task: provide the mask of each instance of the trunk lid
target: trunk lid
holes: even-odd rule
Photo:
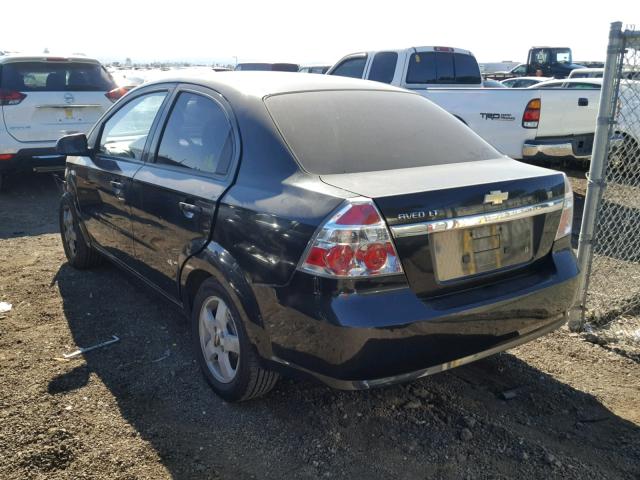
[[[518,273],[530,268],[549,253],[552,247],[561,215],[564,190],[564,178],[561,173],[521,163],[505,157],[499,159],[404,169],[349,174],[321,175],[324,182],[362,196],[373,199],[391,230],[398,253],[412,290],[420,296],[437,296],[485,282],[488,277]]]

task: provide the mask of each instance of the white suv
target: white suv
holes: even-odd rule
[[[126,92],[117,87],[110,75],[97,60],[84,57],[66,57],[11,55],[0,55],[0,190],[6,173],[22,171],[51,171],[64,168],[65,157],[57,154],[55,147],[57,139],[65,135],[76,132],[86,133],[107,108]]]

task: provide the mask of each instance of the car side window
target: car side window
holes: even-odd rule
[[[168,92],[153,92],[133,99],[120,109],[104,123],[99,148],[100,153],[112,156],[141,160],[145,144],[154,120]]]
[[[373,59],[371,68],[368,79],[370,80],[388,83],[392,82],[396,68],[398,56],[397,52],[377,52]]]
[[[596,90],[600,89],[600,85],[587,83],[568,83],[566,88],[573,89],[579,89]]]
[[[336,67],[331,74],[333,75],[349,77],[356,78],[362,78],[367,58],[366,56],[362,56],[356,57],[349,58],[345,60]]]
[[[559,83],[552,83],[544,85],[541,85],[539,88],[549,89],[562,88],[563,85],[562,82],[557,82]]]
[[[513,71],[513,73],[521,75],[524,75],[526,72],[526,65],[518,65]]]
[[[172,109],[161,139],[157,154],[156,163],[181,167],[207,173],[223,174],[227,172],[233,156],[233,136],[231,123],[222,107],[215,101],[210,98],[190,92],[181,92],[178,97]]]

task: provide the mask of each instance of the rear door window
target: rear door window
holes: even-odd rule
[[[364,56],[352,57],[347,59],[343,61],[333,70],[332,75],[342,76],[354,78],[362,78],[364,70],[366,64],[367,56],[363,55]]]
[[[146,141],[155,118],[167,94],[166,92],[154,92],[133,99],[121,108],[105,122],[100,141],[99,152],[106,155],[137,160],[141,160]]]
[[[108,73],[100,64],[84,62],[46,62],[13,62],[4,64],[0,77],[0,86],[5,89],[27,92],[71,91],[96,91],[107,92],[117,87]]]
[[[373,59],[368,79],[371,80],[387,83],[391,83],[393,79],[398,58],[398,54],[395,52],[377,52]]]
[[[217,102],[210,98],[189,92],[182,92],[175,103],[165,127],[157,154],[156,163],[191,169],[204,173],[223,174],[227,172],[233,156],[233,137],[231,124],[224,110]]]

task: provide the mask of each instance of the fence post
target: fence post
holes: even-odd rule
[[[585,320],[586,300],[593,253],[593,240],[598,211],[604,187],[604,175],[606,167],[609,147],[609,138],[610,126],[614,119],[616,93],[615,82],[618,71],[618,65],[624,45],[622,30],[622,22],[612,22],[610,30],[598,114],[588,177],[587,187],[577,253],[580,271],[578,297],[570,313],[569,328],[573,331],[579,331],[583,328]]]

